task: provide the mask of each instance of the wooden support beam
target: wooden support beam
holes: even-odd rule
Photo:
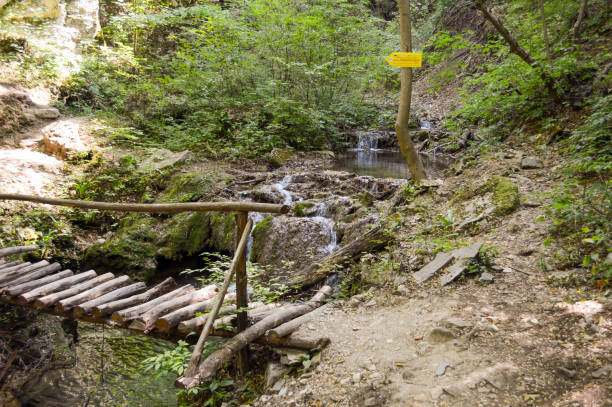
[[[283,205],[249,202],[200,202],[153,204],[114,203],[63,199],[14,194],[0,194],[0,200],[10,200],[27,201],[55,205],[74,207],[85,209],[93,209],[124,212],[170,213],[175,213],[191,211],[212,211],[231,212],[235,211],[244,212],[253,211],[253,212],[282,214],[290,212],[288,205]],[[29,246],[22,248],[14,248],[0,249],[0,257],[3,257],[2,250],[8,253],[3,255],[15,254],[25,251],[36,250],[37,246]]]
[[[17,298],[20,303],[28,303],[31,301],[36,300],[34,304],[35,308],[44,308],[48,306],[53,305],[56,300],[51,294],[65,290],[77,284],[95,277],[96,273],[93,269],[85,272],[70,276],[22,294]]]
[[[52,274],[42,278],[20,284],[8,286],[6,288],[2,289],[2,293],[15,297],[32,290],[62,279],[73,275],[73,272],[70,270],[66,270],[58,273]]]
[[[77,316],[91,313],[95,307],[121,299],[130,296],[142,293],[147,289],[145,282],[138,282],[128,286],[119,288],[101,296],[76,306],[73,313]]]
[[[189,293],[195,291],[194,287],[190,285],[186,285],[160,296],[152,299],[144,303],[134,306],[130,308],[114,312],[112,316],[112,320],[122,325],[123,325],[139,317],[154,307],[178,296],[181,296]]]
[[[4,270],[4,269],[18,265],[22,263],[21,261],[11,261],[13,262],[1,263],[0,266],[0,271]]]
[[[236,304],[238,309],[244,308],[248,308],[248,286],[246,264],[246,242],[245,245],[245,250],[239,251],[240,238],[242,238],[247,226],[248,212],[239,212],[236,216],[236,234],[235,251],[237,258],[237,263],[235,272],[236,276]],[[248,345],[239,351],[237,362],[238,364],[238,370],[241,377],[245,377],[248,370],[248,354],[249,352]],[[241,332],[248,328],[247,311],[242,311],[237,314],[237,331]],[[252,227],[252,222],[246,235],[247,241]]]
[[[168,278],[150,289],[143,293],[96,306],[92,312],[94,316],[99,317],[110,315],[115,312],[137,306],[159,297],[175,289],[177,285],[175,280],[169,276]]]
[[[71,310],[76,306],[82,303],[89,301],[114,290],[117,288],[130,284],[130,276],[125,275],[115,278],[111,278],[113,277],[112,273],[108,273],[111,279],[100,284],[99,282],[95,285],[85,291],[73,296],[61,300],[57,303],[56,308],[59,311],[66,312]]]
[[[36,250],[38,249],[38,246],[33,245],[29,245],[27,246],[21,246],[4,248],[0,249],[0,258],[12,255],[19,254]],[[5,194],[0,194],[0,196],[4,195]]]
[[[202,313],[209,311],[213,308],[215,299],[213,298],[208,299],[208,300],[189,305],[162,316],[155,322],[155,327],[164,331],[168,332],[175,327],[182,321],[193,317],[198,312]],[[231,293],[226,296],[225,300],[226,302],[235,300],[235,293]]]
[[[61,269],[61,265],[57,263],[49,264],[41,267],[42,264],[37,264],[32,265],[25,269],[19,270],[19,275],[12,278],[0,284],[0,288],[7,287],[7,286],[19,284],[37,279],[45,276],[55,272]]]

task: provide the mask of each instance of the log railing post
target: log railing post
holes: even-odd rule
[[[246,309],[248,306],[248,301],[246,259],[246,251],[244,251],[238,260],[236,271],[236,305],[238,309]],[[248,212],[238,212],[236,215],[236,249],[237,251],[239,241],[247,224]],[[238,369],[241,376],[244,376],[248,370],[248,348],[246,347],[238,353]],[[237,314],[237,331],[240,332],[248,328],[248,320],[246,311],[242,311]]]

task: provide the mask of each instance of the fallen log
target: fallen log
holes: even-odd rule
[[[47,304],[45,301],[41,302],[40,300],[44,300],[46,296],[55,292],[61,291],[81,282],[92,278],[96,276],[96,272],[94,270],[91,270],[81,273],[68,277],[62,279],[38,288],[29,292],[22,294],[17,298],[20,303],[27,303],[42,296],[33,304],[37,308],[45,308]],[[49,302],[48,305],[52,305]]]
[[[141,294],[99,305],[95,307],[92,312],[95,317],[101,317],[112,314],[117,311],[123,310],[140,305],[149,301],[152,299],[157,298],[175,289],[177,285],[175,280],[169,276],[168,278],[145,292]]]
[[[126,285],[130,283],[130,276],[124,275],[102,283],[77,295],[61,300],[56,306],[56,311],[66,312],[72,310],[75,306],[99,297],[118,288]]]
[[[7,268],[12,267],[16,265],[18,265],[22,263],[21,261],[11,261],[13,262],[1,263],[0,266],[0,271],[1,271]]]
[[[61,269],[61,265],[57,263],[53,263],[43,267],[32,265],[30,269],[22,275],[7,282],[0,284],[0,288],[6,287],[10,285],[14,285],[19,284],[41,278],[45,276],[53,273]]]
[[[30,246],[21,246],[11,247],[0,249],[0,258],[12,255],[17,254],[33,251],[38,249],[38,246],[32,245],[28,245]]]
[[[330,338],[322,336],[309,337],[301,336],[294,332],[287,337],[277,338],[268,338],[264,335],[251,342],[270,347],[283,347],[310,350],[326,347],[330,342]],[[230,331],[218,329],[214,329],[210,335],[227,338],[233,338],[236,334],[236,329]]]
[[[359,259],[363,253],[368,253],[381,248],[388,244],[393,238],[392,234],[386,229],[381,226],[377,226],[368,231],[358,239],[342,247],[335,252],[325,257],[308,267],[296,278],[287,285],[291,287],[308,287],[314,285],[338,269],[334,266]]]
[[[302,304],[284,308],[280,311],[268,316],[259,322],[251,326],[238,334],[229,340],[220,348],[199,364],[196,375],[192,377],[188,377],[182,376],[176,380],[175,385],[180,388],[189,389],[194,387],[213,376],[220,367],[231,360],[233,354],[239,351],[251,342],[264,335],[265,332],[301,315],[305,314],[322,305],[322,302],[333,292],[330,286],[324,286],[318,292],[310,301]]]
[[[155,322],[155,327],[164,331],[168,332],[182,321],[186,319],[193,318],[197,312],[203,313],[212,309],[215,300],[211,298],[211,299],[186,306],[161,317]],[[226,301],[231,301],[235,300],[236,295],[235,293],[231,293],[226,296]],[[237,308],[233,305],[234,310]],[[229,308],[228,306],[223,308]],[[232,312],[228,310],[227,312]]]
[[[154,307],[170,299],[195,291],[194,287],[190,285],[185,285],[154,299],[127,309],[113,312],[111,319],[116,322],[123,325],[137,318]]]
[[[202,303],[208,301],[216,294],[217,290],[216,285],[210,285],[190,293],[172,298],[151,308],[134,320],[130,326],[130,329],[137,330],[143,330],[145,334],[155,327],[157,319],[164,315],[171,313],[185,306],[198,303]]]
[[[330,304],[325,304],[324,306],[317,308],[311,312],[305,314],[299,317],[289,321],[277,327],[266,332],[266,338],[273,340],[280,338],[285,337],[289,335],[298,329],[301,325],[310,320],[314,317],[320,315],[327,309],[332,305]]]
[[[13,275],[18,274],[22,269],[29,267],[33,263],[27,262],[23,263],[21,263],[17,265],[7,268],[0,273],[0,284],[5,281],[12,279],[10,278],[14,278]]]
[[[100,305],[114,301],[136,294],[144,292],[147,288],[145,283],[141,282],[137,282],[128,286],[119,288],[95,299],[86,302],[75,307],[74,314],[78,316],[79,315],[89,314],[94,308]]]
[[[42,278],[21,284],[8,286],[1,291],[1,292],[14,297],[22,294],[37,288],[53,282],[73,275],[73,272],[69,270],[65,270],[55,274],[52,274]]]
[[[185,336],[192,332],[200,333],[203,327],[208,320],[210,314],[206,314],[194,318],[179,322],[176,331],[180,334]],[[234,312],[237,308],[235,304],[231,305],[222,307],[219,312],[219,315],[227,315],[221,318],[217,318],[214,322],[213,327],[215,329],[221,325],[235,325],[237,314],[228,315],[229,313]],[[251,323],[257,322],[262,319],[265,315],[269,315],[274,310],[270,308],[267,314],[255,314],[264,316],[256,320],[253,318],[253,314],[259,309],[265,307],[258,305],[261,303],[250,303],[249,306],[248,316],[250,324]]]

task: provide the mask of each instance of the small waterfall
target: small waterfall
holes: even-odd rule
[[[365,150],[365,151],[369,150],[376,149],[378,144],[378,138],[376,133],[370,132],[357,132],[358,140],[357,149],[360,150]]]
[[[249,212],[249,219],[251,219],[253,223],[253,230],[258,223],[267,217],[261,213],[257,212]],[[253,238],[252,231],[248,239],[247,243],[246,256],[247,262],[250,261],[251,251],[252,253]]]
[[[424,119],[420,119],[422,120],[419,120],[419,125],[421,130],[431,130],[432,128],[432,123],[429,121]]]
[[[332,219],[326,218],[322,216],[316,216],[310,219],[315,222],[321,225],[323,234],[328,237],[328,244],[323,248],[323,252],[327,254],[333,253],[338,247],[337,240],[337,236],[335,227],[335,223]]]
[[[293,201],[291,193],[285,189],[292,181],[291,175],[287,174],[280,182],[273,184],[273,189],[280,193],[283,198],[283,205],[290,205]]]

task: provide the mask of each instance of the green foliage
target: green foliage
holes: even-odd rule
[[[380,62],[381,55],[394,48],[395,35],[385,32],[385,23],[370,16],[364,5],[344,0],[323,1],[317,0],[258,0],[231,2],[226,10],[216,5],[204,4],[175,8],[148,5],[135,10],[141,13],[113,19],[104,36],[113,46],[88,59],[82,70],[63,88],[67,103],[72,106],[91,107],[119,113],[127,118],[139,141],[162,143],[170,149],[190,149],[212,157],[259,156],[275,147],[290,146],[297,149],[318,149],[336,141],[345,128],[376,122],[377,110],[363,98],[390,69]]]

